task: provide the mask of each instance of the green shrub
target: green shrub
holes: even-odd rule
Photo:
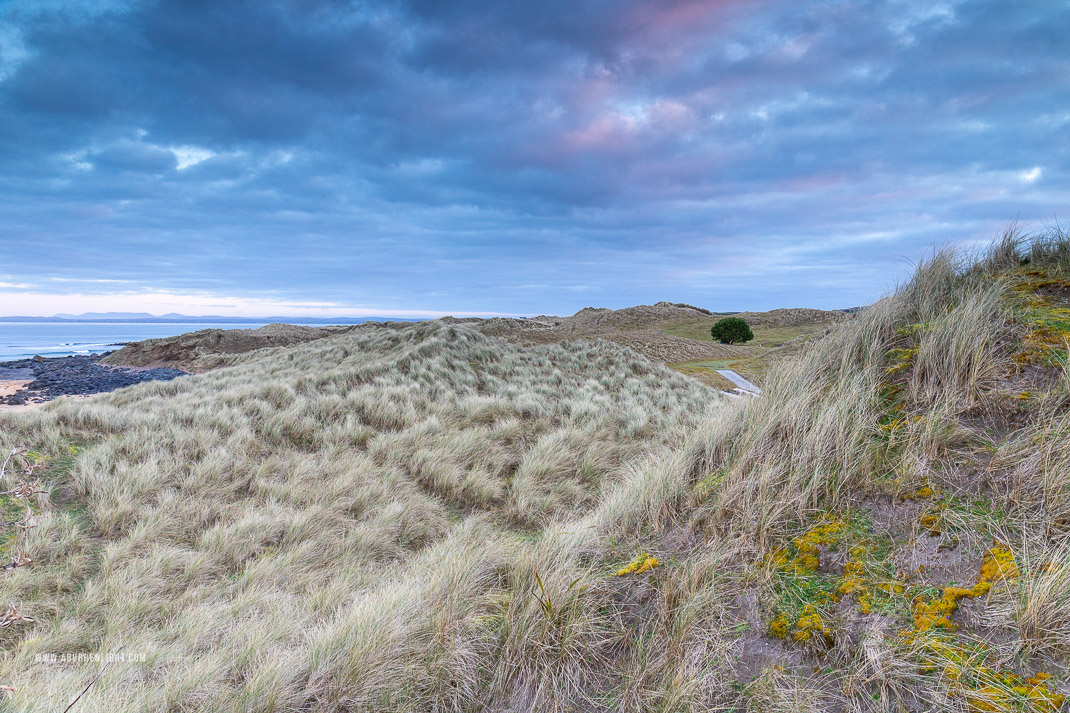
[[[711,329],[711,334],[714,339],[724,344],[733,344],[742,343],[752,340],[754,337],[753,333],[746,321],[738,317],[727,317],[718,321]]]

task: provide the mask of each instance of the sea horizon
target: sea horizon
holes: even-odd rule
[[[107,321],[87,322],[71,320],[54,320],[56,321],[0,322],[0,362],[17,361],[39,355],[45,357],[58,357],[104,353],[119,349],[126,343],[173,336],[202,329],[254,329],[273,323],[269,321],[253,320],[246,322],[176,322]],[[323,326],[325,324],[293,321],[286,323],[304,326]]]

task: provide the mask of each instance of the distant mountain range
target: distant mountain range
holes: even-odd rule
[[[113,312],[101,313],[90,312],[77,315],[61,313],[50,317],[30,316],[14,316],[0,317],[0,322],[37,322],[60,323],[66,322],[141,323],[207,323],[230,324],[269,323],[278,322],[296,324],[359,324],[371,321],[396,321],[409,322],[422,320],[390,317],[364,317],[360,318],[330,317],[326,318],[273,316],[263,317],[233,317],[213,315],[201,316],[192,316],[173,313],[157,316],[146,313]]]

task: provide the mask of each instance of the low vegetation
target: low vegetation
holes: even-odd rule
[[[33,563],[0,572],[0,597],[22,617],[0,627],[0,677],[9,710],[61,710],[102,671],[93,654],[124,651],[77,704],[80,711],[204,710],[471,711],[1060,711],[1066,706],[1070,626],[1070,237],[1057,232],[1027,239],[1012,233],[981,257],[935,254],[895,294],[833,326],[766,375],[763,398],[736,401],[607,341],[520,348],[454,325],[428,323],[358,332],[224,358],[224,369],[16,415],[0,413],[0,438],[29,477],[5,473],[3,491],[39,481],[20,549]]]

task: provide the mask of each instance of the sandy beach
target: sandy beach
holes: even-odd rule
[[[33,380],[31,379],[25,379],[21,380],[0,380],[0,397],[8,396],[13,394],[23,388]]]
[[[24,379],[20,380],[0,380],[0,398],[6,397],[15,393],[22,389],[32,381],[32,379]],[[38,407],[48,402],[41,402],[39,403],[31,403],[23,405],[9,405],[0,403],[0,410],[23,410]]]
[[[31,402],[24,404],[13,405],[0,402],[0,411],[21,411],[39,408],[53,401],[63,399],[88,398],[89,395],[62,395],[47,400]],[[19,391],[31,383],[32,379],[25,379],[23,380],[0,380],[0,398],[11,395]]]
[[[187,375],[180,370],[159,368],[133,368],[98,364],[100,357],[96,355],[78,355],[64,357],[21,360],[0,363],[0,402],[6,407],[33,407],[57,398],[77,396],[82,397],[98,393],[104,393],[145,381],[168,380]]]

